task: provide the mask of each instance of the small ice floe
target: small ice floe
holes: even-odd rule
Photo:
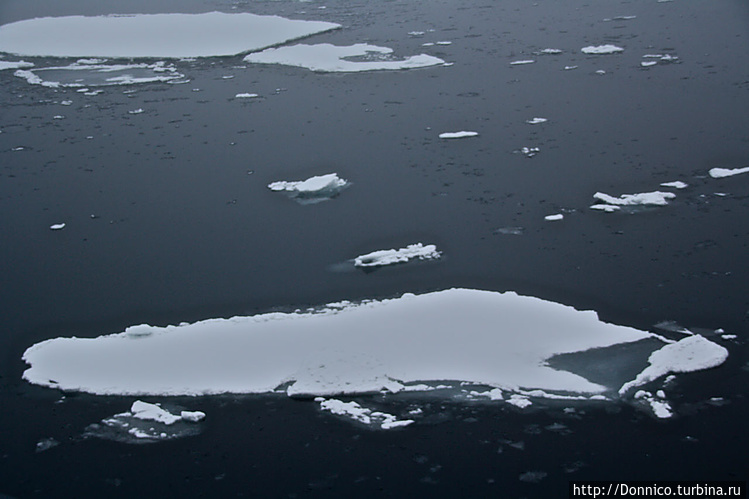
[[[363,267],[367,268],[385,266],[400,263],[404,263],[413,259],[426,260],[431,260],[441,258],[441,252],[437,250],[435,245],[424,245],[421,243],[415,243],[399,249],[392,249],[375,251],[364,255],[357,256],[354,260],[354,265],[358,267]]]
[[[534,52],[535,55],[554,55],[563,53],[564,52],[560,49],[552,48],[547,48]]]
[[[564,215],[560,213],[558,214],[554,214],[545,216],[544,219],[547,221],[558,221],[563,219],[564,217]]]
[[[603,21],[604,22],[619,21],[630,20],[634,19],[638,16],[632,15],[628,15],[630,16],[618,16],[611,18],[604,18]]]
[[[648,67],[655,66],[657,63],[657,61],[643,61],[640,63],[641,67]]]
[[[421,36],[425,35],[425,32],[423,31],[412,31],[408,32],[409,37],[410,36]]]
[[[737,339],[737,335],[733,334],[722,334],[721,337],[722,339],[727,340],[733,340]]]
[[[592,196],[605,204],[595,204],[589,208],[609,212],[618,210],[623,206],[663,206],[668,204],[668,200],[675,198],[677,196],[670,192],[656,191],[652,192],[633,194],[624,194],[619,197],[615,197],[601,192],[596,193]]]
[[[709,170],[709,175],[713,178],[723,178],[745,173],[749,172],[749,167],[737,168],[732,169],[718,168],[717,167]]]
[[[286,193],[290,197],[303,204],[312,204],[333,198],[350,185],[348,181],[339,177],[335,173],[318,176],[314,176],[303,181],[279,181],[268,184],[268,188],[273,191]]]
[[[688,187],[688,184],[685,183],[681,181],[674,181],[670,182],[666,182],[659,184],[664,187],[669,187],[679,189],[684,189]]]
[[[52,230],[61,230],[65,228],[66,224],[64,223],[57,223],[59,224],[54,224],[49,227],[51,231]]]
[[[493,234],[512,235],[520,235],[524,234],[525,228],[520,226],[508,226],[506,227],[501,227],[495,230]]]
[[[302,67],[318,72],[356,72],[386,70],[402,70],[428,67],[445,64],[444,60],[436,57],[424,54],[412,56],[402,60],[393,60],[392,55],[393,49],[361,43],[349,46],[337,46],[330,44],[307,45],[301,44],[267,49],[263,51],[247,55],[244,60],[251,63],[274,64]]]
[[[679,58],[676,56],[669,54],[646,54],[642,56],[645,59],[658,59],[653,62],[662,62],[667,63],[678,62]]]
[[[439,134],[439,138],[444,139],[457,139],[471,137],[475,137],[479,135],[479,133],[474,131],[459,131],[457,132],[445,132]]]
[[[649,366],[637,375],[635,379],[623,384],[619,391],[620,395],[624,395],[631,389],[645,384],[672,373],[685,373],[708,369],[721,365],[728,358],[728,351],[722,346],[712,342],[700,335],[695,334],[684,338],[676,342],[668,344],[652,353],[648,358]]]
[[[241,99],[254,98],[259,97],[259,95],[255,93],[239,93],[235,95],[236,100],[237,99]]]
[[[407,426],[415,422],[411,419],[400,420],[394,415],[366,408],[354,401],[346,402],[336,399],[327,399],[320,397],[315,399],[320,405],[321,409],[346,418],[362,424],[370,428],[386,430]]]
[[[526,120],[526,123],[535,125],[536,124],[544,123],[548,121],[548,119],[539,117],[535,117],[529,120]]]
[[[168,64],[161,61],[155,63],[121,64],[83,64],[78,62],[65,66],[44,67],[27,70],[17,70],[13,75],[26,79],[28,83],[53,88],[65,87],[74,88],[120,85],[160,82],[173,83],[184,78],[174,65]]]
[[[12,151],[16,152],[25,150],[26,148],[22,146],[18,146],[11,148],[11,152]]]
[[[521,409],[527,408],[532,405],[532,401],[526,396],[517,394],[513,394],[510,398],[506,400],[507,403],[515,406]]]
[[[145,111],[141,108],[139,108],[137,109],[128,111],[128,114],[134,115],[141,114]]]
[[[649,408],[656,417],[660,419],[666,419],[673,416],[673,411],[662,390],[658,391],[655,396],[650,391],[638,390],[634,396],[634,400],[647,404]]]
[[[63,119],[66,117],[62,115],[56,115],[52,117],[54,118],[52,119],[58,120]]]
[[[76,57],[147,58],[177,58],[229,56],[269,47],[314,34],[340,28],[339,24],[317,21],[290,20],[277,16],[264,16],[247,13],[233,13],[209,12],[198,14],[184,14],[180,13],[92,16],[41,17],[0,25],[0,52],[32,56]]]
[[[569,65],[571,66],[566,66],[565,65],[564,70],[573,70],[578,69],[578,66],[576,65]]]
[[[624,50],[623,48],[615,45],[609,44],[604,45],[582,47],[581,51],[586,54],[611,54],[623,52]]]
[[[36,445],[35,452],[38,453],[46,451],[54,447],[59,446],[60,442],[53,438],[46,438],[39,441]]]
[[[159,404],[152,404],[137,400],[132,405],[129,412],[120,413],[88,426],[84,432],[84,437],[93,437],[135,444],[150,443],[196,435],[201,431],[201,425],[197,424],[205,418],[205,413],[198,411],[180,411],[179,416],[165,409]]]
[[[71,100],[64,100],[60,102],[60,104],[65,106],[69,106],[73,104],[73,101]]]
[[[453,44],[452,43],[452,41],[437,41],[436,44],[437,45],[445,46]]]
[[[535,63],[535,60],[531,60],[530,59],[526,60],[518,60],[510,62],[510,65],[525,65]]]
[[[21,60],[22,61],[0,61],[0,70],[15,69],[20,69],[32,67],[35,65],[32,63]]]
[[[597,70],[596,69],[595,74],[600,75],[605,75],[606,73],[606,71],[604,70]]]
[[[526,157],[530,158],[534,156],[541,151],[539,147],[523,147],[518,151],[521,153],[525,155]]]

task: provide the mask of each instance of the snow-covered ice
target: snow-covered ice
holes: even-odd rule
[[[624,384],[619,390],[619,394],[624,394],[631,389],[672,373],[684,373],[707,369],[718,366],[728,358],[728,351],[722,346],[712,342],[700,335],[693,335],[684,338],[674,343],[668,344],[651,354],[648,360],[649,366],[637,375],[635,379]]]
[[[558,214],[554,214],[545,216],[544,219],[547,221],[558,221],[563,219],[564,217],[564,215],[560,213]]]
[[[212,319],[180,326],[152,327],[153,334],[135,339],[123,332],[94,338],[56,338],[33,345],[24,353],[23,360],[30,365],[23,375],[28,382],[50,387],[100,394],[144,395],[199,395],[225,393],[267,393],[283,387],[293,393],[295,385],[324,387],[323,396],[369,392],[384,389],[395,392],[405,384],[429,380],[457,380],[512,390],[520,388],[579,393],[597,393],[607,389],[576,374],[548,367],[546,360],[555,355],[632,342],[653,336],[649,333],[599,321],[597,314],[518,294],[462,289],[454,289],[420,295],[407,295],[394,299],[336,306],[306,313],[273,313],[227,319]]]
[[[535,52],[534,53],[534,54],[539,55],[553,55],[560,54],[563,52],[561,49],[551,48],[546,48]]]
[[[33,67],[34,65],[33,63],[24,61],[0,61],[0,70],[15,69],[19,69]]]
[[[530,158],[531,157],[535,156],[539,151],[540,153],[540,148],[538,147],[529,147],[525,146],[520,149],[520,152]]]
[[[388,70],[397,70],[422,68],[444,64],[444,60],[436,57],[424,54],[412,56],[402,60],[392,59],[392,49],[363,43],[347,46],[337,46],[330,44],[320,44],[310,45],[302,44],[273,48],[247,55],[244,60],[251,63],[278,64],[301,67],[320,72],[354,72]]]
[[[737,168],[732,169],[718,168],[717,167],[709,170],[709,175],[713,178],[723,178],[749,172],[749,167]]]
[[[510,65],[525,65],[535,63],[535,60],[525,59],[527,60],[518,60],[510,62]]]
[[[255,93],[239,93],[235,95],[235,98],[239,99],[254,98],[258,97],[259,95]]]
[[[66,225],[65,223],[57,223],[59,224],[54,224],[49,227],[52,230],[59,230],[63,229]]]
[[[435,245],[424,245],[421,243],[415,243],[399,249],[392,249],[375,251],[364,255],[357,256],[354,260],[354,265],[358,267],[375,267],[407,262],[412,259],[429,260],[440,258],[441,252],[437,250]]]
[[[543,123],[548,121],[548,119],[547,118],[535,117],[529,120],[526,120],[526,123],[531,124],[538,124]]]
[[[303,181],[279,181],[268,184],[268,188],[273,191],[284,192],[294,199],[303,204],[310,204],[329,199],[335,196],[350,185],[348,181],[339,177],[336,172],[319,176],[314,176]]]
[[[683,189],[689,186],[685,183],[681,181],[673,181],[671,182],[666,182],[659,184],[664,187],[669,187],[679,189]]]
[[[386,430],[407,426],[415,422],[411,419],[400,420],[394,415],[380,411],[376,411],[362,406],[355,401],[346,402],[336,399],[329,399],[320,398],[316,399],[320,404],[321,409],[333,414],[345,417],[370,427]]]
[[[457,139],[461,138],[474,137],[479,135],[478,132],[472,131],[459,131],[457,132],[446,132],[439,134],[439,138],[444,139]]]
[[[36,84],[51,88],[66,87],[79,87],[122,85],[158,82],[172,82],[182,81],[184,75],[178,72],[175,66],[159,61],[151,64],[144,63],[132,64],[83,64],[78,62],[65,66],[46,67],[24,70],[17,70],[14,75],[25,79],[31,84]]]
[[[0,52],[31,56],[139,58],[180,58],[226,56],[262,49],[315,34],[339,28],[339,24],[317,21],[291,20],[276,16],[263,16],[247,13],[233,13],[210,12],[199,14],[154,14],[48,17],[29,19],[0,26]]]
[[[610,54],[623,52],[624,49],[615,45],[609,44],[593,46],[587,46],[582,48],[581,51],[586,54]]]
[[[595,193],[593,197],[603,202],[605,204],[596,204],[591,206],[592,209],[602,210],[609,212],[618,210],[623,206],[660,206],[667,205],[669,200],[677,196],[670,192],[655,191],[651,192],[632,194],[624,194],[619,197],[616,197],[600,192]]]

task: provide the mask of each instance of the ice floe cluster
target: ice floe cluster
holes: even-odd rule
[[[390,265],[398,263],[404,263],[414,259],[423,260],[430,260],[440,258],[441,252],[437,250],[435,245],[424,245],[420,243],[408,245],[406,248],[394,249],[380,250],[357,256],[354,260],[354,265],[358,267],[370,268]]]
[[[412,69],[421,68],[444,64],[444,60],[436,57],[424,54],[409,57],[402,60],[394,60],[391,55],[394,50],[390,48],[360,43],[349,46],[337,46],[329,44],[308,45],[304,44],[267,49],[261,52],[250,54],[243,59],[251,63],[276,64],[300,67],[319,72],[353,72]]]
[[[314,399],[320,403],[320,408],[333,414],[344,417],[348,419],[374,429],[388,430],[407,426],[415,422],[413,419],[399,419],[394,415],[364,407],[354,401],[345,402],[337,399],[327,399],[320,397]]]
[[[117,64],[103,64],[99,62],[92,63],[84,60],[80,60],[70,65],[17,70],[14,75],[25,79],[30,83],[52,88],[67,87],[77,88],[95,86],[125,85],[142,83],[163,82],[173,83],[183,81],[184,75],[179,72],[174,65],[167,64],[162,61],[153,63]]]

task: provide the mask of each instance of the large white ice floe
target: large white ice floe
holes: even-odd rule
[[[749,172],[749,167],[737,168],[732,169],[718,168],[717,167],[709,170],[709,175],[713,178],[723,178]]]
[[[593,46],[587,46],[582,48],[581,51],[586,54],[610,54],[623,52],[624,49],[615,45],[609,44]]]
[[[318,176],[314,176],[303,181],[277,181],[267,185],[270,190],[285,193],[302,204],[310,204],[326,200],[332,198],[350,185],[348,181],[339,177],[336,173],[332,173]]]
[[[603,204],[594,204],[590,208],[609,212],[618,210],[622,207],[627,206],[663,206],[668,204],[668,200],[672,199],[676,197],[675,193],[667,192],[656,191],[651,192],[632,194],[624,194],[619,197],[616,197],[600,192],[595,193],[593,197],[603,202]]]
[[[228,56],[262,49],[304,37],[338,28],[339,24],[317,21],[291,20],[276,16],[263,16],[247,13],[232,13],[209,12],[200,14],[154,14],[48,17],[29,19],[0,26],[0,52],[29,56],[143,58],[179,58]]]
[[[700,335],[691,335],[674,343],[668,344],[651,354],[648,360],[649,366],[639,373],[635,379],[624,384],[619,390],[620,394],[624,394],[631,389],[672,373],[684,373],[708,369],[722,364],[728,358],[728,351],[722,346],[712,342]]]
[[[29,83],[54,88],[62,87],[83,88],[94,86],[127,85],[131,84],[160,82],[174,82],[181,81],[185,77],[172,65],[161,62],[150,64],[145,63],[127,64],[91,64],[78,62],[65,66],[46,67],[31,69],[18,69],[14,75],[26,79]]]
[[[30,366],[22,377],[33,384],[97,394],[146,395],[198,395],[228,393],[266,393],[284,389],[291,394],[328,396],[383,391],[398,392],[407,384],[430,380],[457,380],[510,390],[527,389],[594,394],[608,389],[579,375],[549,367],[546,362],[552,356],[636,341],[653,336],[649,333],[600,321],[596,313],[517,294],[463,289],[453,289],[420,295],[406,294],[400,298],[356,304],[334,304],[317,312],[273,313],[227,319],[212,319],[186,325],[161,327],[150,326],[151,335],[119,333],[93,338],[56,338],[31,346],[22,357]]]
[[[355,72],[385,70],[397,70],[421,68],[444,64],[444,60],[436,57],[424,54],[412,56],[402,60],[394,60],[391,55],[394,50],[390,48],[360,43],[349,46],[337,46],[330,44],[320,44],[312,45],[300,44],[275,48],[270,48],[260,52],[247,55],[244,60],[251,63],[276,64],[301,67],[320,72]]]
[[[437,250],[435,245],[425,245],[419,243],[408,245],[406,248],[394,249],[380,250],[358,256],[354,260],[354,265],[358,267],[377,267],[390,265],[398,263],[404,263],[414,259],[425,260],[439,259],[442,253]]]

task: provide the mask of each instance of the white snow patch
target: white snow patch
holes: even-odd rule
[[[375,267],[407,262],[413,259],[426,260],[437,259],[441,257],[441,252],[437,250],[435,245],[424,245],[421,243],[415,243],[399,249],[392,249],[375,251],[364,255],[357,256],[354,260],[354,265],[358,267]]]
[[[609,44],[593,46],[587,46],[582,48],[581,51],[586,54],[610,54],[623,52],[624,48]]]
[[[639,386],[671,373],[684,373],[712,368],[721,364],[728,358],[728,351],[723,347],[706,339],[700,335],[693,335],[684,338],[674,343],[668,344],[651,354],[648,360],[650,365],[637,375],[635,379],[624,384],[618,391],[622,395],[632,388]]]
[[[474,137],[479,135],[478,132],[472,131],[459,131],[457,132],[446,132],[439,134],[439,138],[444,139],[457,139],[461,138]]]
[[[46,17],[20,21],[0,26],[0,52],[32,56],[134,58],[176,58],[228,56],[265,48],[311,35],[339,28],[339,24],[317,21],[291,20],[276,16],[263,16],[247,13],[230,14],[217,12],[198,14],[143,14],[129,15]]]
[[[723,178],[749,172],[749,167],[745,167],[741,168],[728,169],[722,168],[713,168],[709,170],[709,175],[713,178]]]
[[[268,49],[261,52],[250,54],[243,59],[251,63],[276,64],[301,67],[320,72],[355,72],[385,70],[399,70],[421,68],[444,64],[445,61],[436,57],[424,54],[409,57],[403,60],[392,60],[391,55],[393,49],[361,43],[349,46],[337,46],[330,44],[307,45],[303,44]],[[350,58],[357,58],[357,60],[346,60]]]
[[[98,394],[202,395],[224,393],[273,393],[279,386],[312,385],[324,386],[326,394],[368,392],[428,380],[453,380],[509,389],[525,388],[578,393],[597,393],[606,389],[576,374],[551,368],[545,363],[551,356],[635,341],[652,336],[648,332],[601,322],[595,313],[517,294],[463,289],[449,290],[304,313],[273,313],[227,319],[212,319],[181,326],[152,327],[153,334],[134,340],[124,332],[93,338],[55,338],[34,345],[25,351],[22,359],[30,365],[22,377],[33,384]],[[349,378],[347,373],[357,373],[357,379]]]

